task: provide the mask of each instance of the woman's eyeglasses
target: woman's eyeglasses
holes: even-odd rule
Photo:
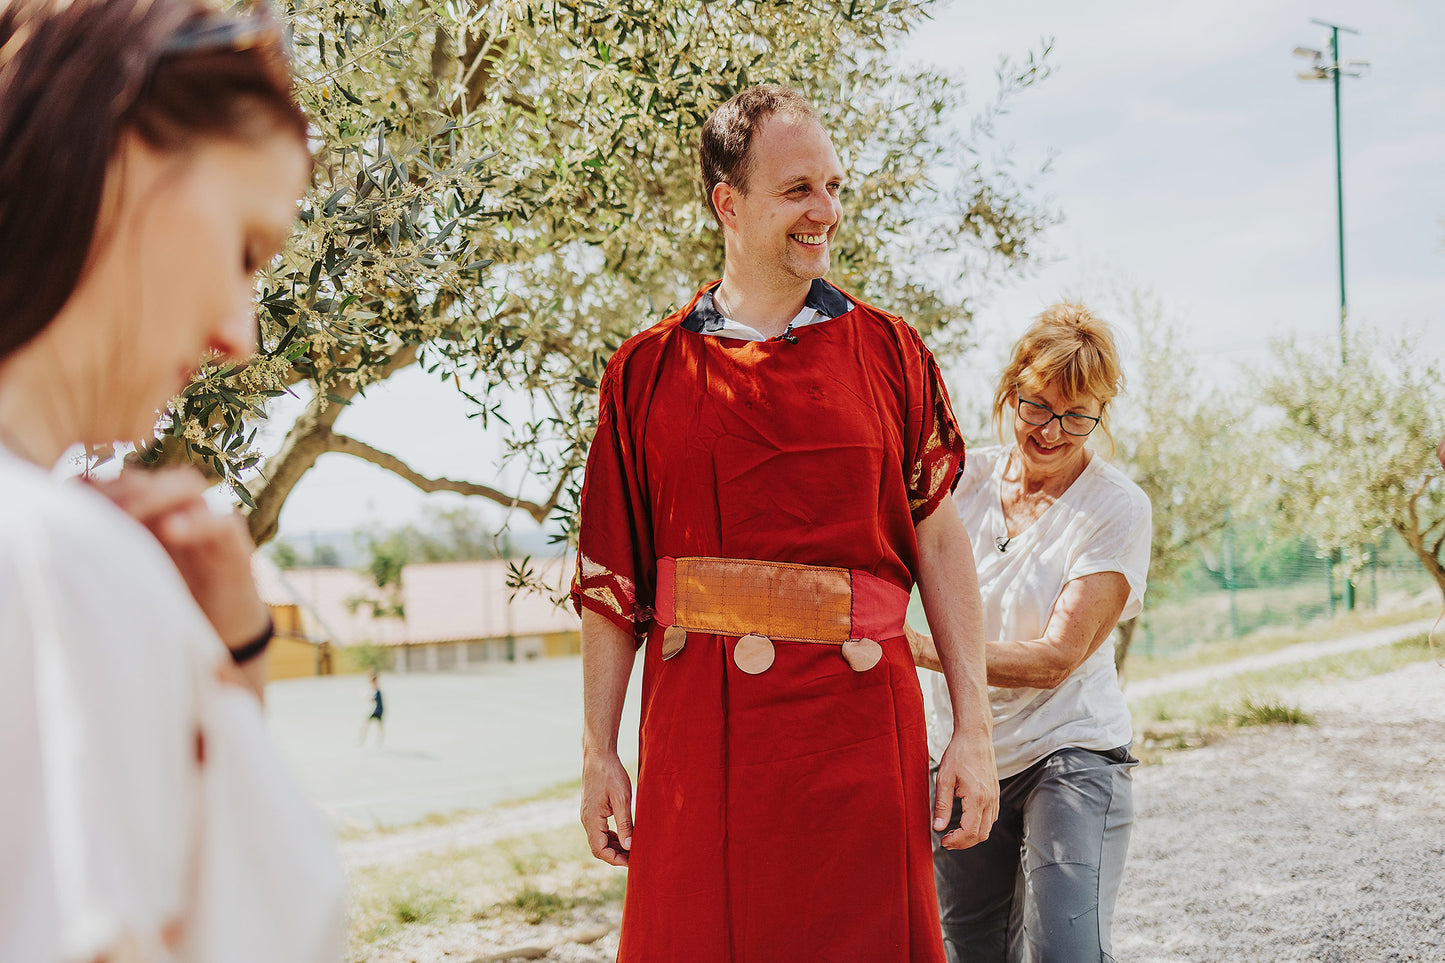
[[[1089,435],[1099,423],[1100,417],[1091,416],[1074,413],[1056,414],[1047,406],[1019,398],[1018,404],[1018,415],[1025,423],[1038,427],[1046,426],[1057,418],[1064,432],[1070,435],[1081,437]]]

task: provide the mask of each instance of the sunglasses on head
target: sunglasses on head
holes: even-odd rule
[[[287,46],[285,33],[280,25],[265,6],[258,6],[241,16],[217,12],[194,18],[167,39],[161,50],[161,58],[221,52],[236,52],[273,45],[285,50]]]

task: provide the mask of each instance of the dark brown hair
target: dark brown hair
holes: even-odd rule
[[[308,123],[294,101],[279,28],[256,17],[222,14],[200,0],[0,0],[0,249],[0,361],[44,330],[74,292],[91,257],[109,164],[122,134],[131,130],[161,150],[181,150],[197,138],[250,138],[274,128],[294,132],[304,145]]]
[[[713,188],[720,183],[727,183],[740,191],[746,191],[751,166],[750,149],[754,135],[768,117],[776,113],[816,120],[816,112],[805,96],[795,88],[774,84],[762,84],[745,89],[714,110],[703,125],[699,151],[701,186],[705,203],[716,220],[717,211],[712,199]]]

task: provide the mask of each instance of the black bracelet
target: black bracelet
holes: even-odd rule
[[[236,665],[240,666],[254,660],[266,651],[274,635],[274,623],[268,616],[268,622],[264,631],[252,641],[242,646],[229,649],[231,657]]]

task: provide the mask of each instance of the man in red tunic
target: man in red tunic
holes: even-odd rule
[[[579,567],[571,595],[582,616],[585,710],[582,820],[595,856],[629,868],[619,959],[625,963],[943,963],[931,861],[927,744],[922,699],[903,626],[910,588],[917,582],[948,679],[957,729],[939,765],[934,827],[942,830],[955,797],[963,800],[964,817],[944,845],[962,849],[986,837],[997,810],[979,599],[969,541],[947,504],[964,448],[933,358],[910,326],[824,282],[840,217],[841,165],[811,107],[798,91],[769,85],[745,90],[713,113],[702,130],[701,164],[708,202],[725,235],[726,270],[682,309],[627,341],[611,359],[602,381],[599,420],[581,498]],[[638,646],[643,652],[641,747],[634,827],[632,786],[615,748],[622,707]]]

